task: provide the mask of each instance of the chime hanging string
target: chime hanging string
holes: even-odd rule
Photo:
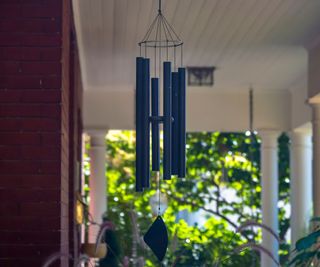
[[[157,172],[156,177],[157,175],[157,183],[158,199],[158,216],[162,215],[161,214],[161,185],[160,172]]]
[[[156,34],[155,41],[156,39],[155,44],[155,55],[154,62],[155,60],[154,64],[155,72],[155,78],[157,75],[157,47],[158,41],[159,27],[159,23],[157,23]],[[160,70],[159,68],[159,72],[160,74]]]
[[[253,170],[253,162],[254,158],[253,153],[253,147],[255,139],[254,140],[253,121],[253,90],[251,86],[250,85],[249,94],[249,124],[250,138],[250,142],[249,159],[251,164],[250,177],[250,181],[251,195],[250,199],[251,211],[251,216],[253,220],[254,218],[254,210],[253,212],[254,197],[253,178],[252,180],[253,174],[252,176]],[[252,262],[252,267],[256,265],[256,255],[252,252],[253,253]],[[253,226],[251,229],[252,233],[254,231]]]
[[[176,45],[174,45],[174,71],[177,71],[176,66]]]
[[[251,210],[251,214],[252,218],[254,217],[253,206],[254,197],[253,181],[252,177],[253,169],[253,162],[254,158],[253,153],[253,147],[255,139],[254,137],[253,124],[253,90],[251,86],[250,85],[249,94],[249,126],[250,138],[250,142],[249,159],[251,163],[251,172],[250,170],[251,177],[250,181],[251,185],[251,196],[250,203],[252,208]]]
[[[170,35],[170,40],[175,49],[176,46],[180,46],[181,58],[181,67],[183,67],[183,44],[182,42],[176,33],[173,28],[168,22],[165,17],[162,17],[164,24],[164,25],[167,30],[169,37]],[[176,40],[174,39],[175,37],[176,39]],[[173,34],[174,36],[171,35]]]

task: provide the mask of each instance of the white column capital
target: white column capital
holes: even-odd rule
[[[266,148],[268,147],[273,148],[277,148],[278,146],[278,139],[281,133],[280,131],[274,130],[263,129],[258,131],[258,135],[260,136],[262,143],[262,147]]]
[[[301,146],[305,147],[312,148],[312,133],[311,131],[303,130],[294,130],[288,133],[288,134],[290,138],[290,145],[295,147],[299,147]]]
[[[108,131],[107,130],[97,129],[90,129],[92,130],[87,130],[86,132],[90,137],[90,141],[91,147],[105,147],[105,138]]]
[[[84,131],[90,136],[101,136],[101,135],[105,136],[107,134],[108,130],[109,129],[88,129]]]

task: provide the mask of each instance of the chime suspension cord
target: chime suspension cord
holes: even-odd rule
[[[251,195],[250,199],[251,213],[251,218],[254,219],[255,215],[253,210],[254,200],[254,192],[255,194],[253,179],[253,164],[254,158],[253,151],[253,147],[255,143],[255,140],[253,126],[254,113],[253,115],[254,110],[253,103],[253,90],[251,86],[250,85],[249,94],[249,125],[250,139],[249,158],[251,167],[250,172],[250,181]],[[252,252],[253,255],[252,260],[252,264],[251,262],[252,267],[256,266],[256,256],[254,252]],[[254,231],[253,226],[251,229],[252,233]]]
[[[254,203],[254,193],[253,174],[252,176],[253,170],[253,160],[254,162],[253,147],[255,142],[253,126],[253,91],[252,87],[250,87],[249,92],[249,124],[250,138],[250,142],[249,157],[251,168],[250,172],[250,176],[251,198],[250,197],[251,213],[252,219],[254,219],[253,205]]]
[[[161,214],[161,185],[160,172],[157,172],[156,176],[157,178],[157,184],[158,182],[157,186],[158,188],[157,187],[158,193],[158,216],[162,215]]]

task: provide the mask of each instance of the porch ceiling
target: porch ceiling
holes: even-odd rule
[[[253,84],[254,88],[258,90],[288,89],[298,79],[306,74],[307,66],[307,54],[304,47],[310,44],[320,30],[320,0],[314,0],[182,0],[163,0],[164,14],[185,43],[184,56],[186,65],[193,66],[217,66],[215,90],[247,90],[249,84]],[[78,38],[84,86],[85,90],[134,90],[134,69],[135,57],[138,53],[137,41],[141,40],[157,9],[155,0],[74,0],[74,12]]]

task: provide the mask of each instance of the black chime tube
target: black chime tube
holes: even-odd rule
[[[173,72],[172,75],[172,116],[173,120],[172,125],[172,159],[171,157],[172,163],[172,175],[178,175],[179,151],[179,100],[178,95],[179,83],[179,79],[178,72]]]
[[[143,82],[143,58],[141,57],[137,57],[136,60],[136,115],[135,113],[136,117],[135,119],[136,123],[136,190],[137,192],[141,192],[143,191],[142,182],[142,149],[143,145],[142,134],[142,104]]]
[[[186,176],[186,69],[184,68],[179,68],[178,70],[179,82],[179,88],[178,92],[179,106],[179,146],[178,144],[179,150],[179,157],[178,155],[179,160],[178,177],[183,178]]]
[[[143,109],[142,116],[142,143],[143,141],[142,150],[143,150],[142,155],[142,173],[143,177],[142,182],[142,187],[147,189],[150,185],[149,181],[150,179],[150,125],[149,121],[150,111],[150,60],[147,58],[143,58],[143,84],[142,105]]]
[[[163,168],[163,176],[165,180],[167,180],[171,179],[171,145],[172,123],[172,113],[171,111],[172,103],[171,96],[172,98],[171,91],[171,62],[164,62],[163,65],[163,72],[164,106],[164,120],[163,125],[164,123],[163,129],[164,135]]]
[[[157,121],[152,121],[152,170],[155,171],[159,171],[160,169],[160,145],[159,126],[159,122]],[[152,115],[155,119],[155,117],[159,117],[159,78],[152,78],[151,81],[151,87]]]

